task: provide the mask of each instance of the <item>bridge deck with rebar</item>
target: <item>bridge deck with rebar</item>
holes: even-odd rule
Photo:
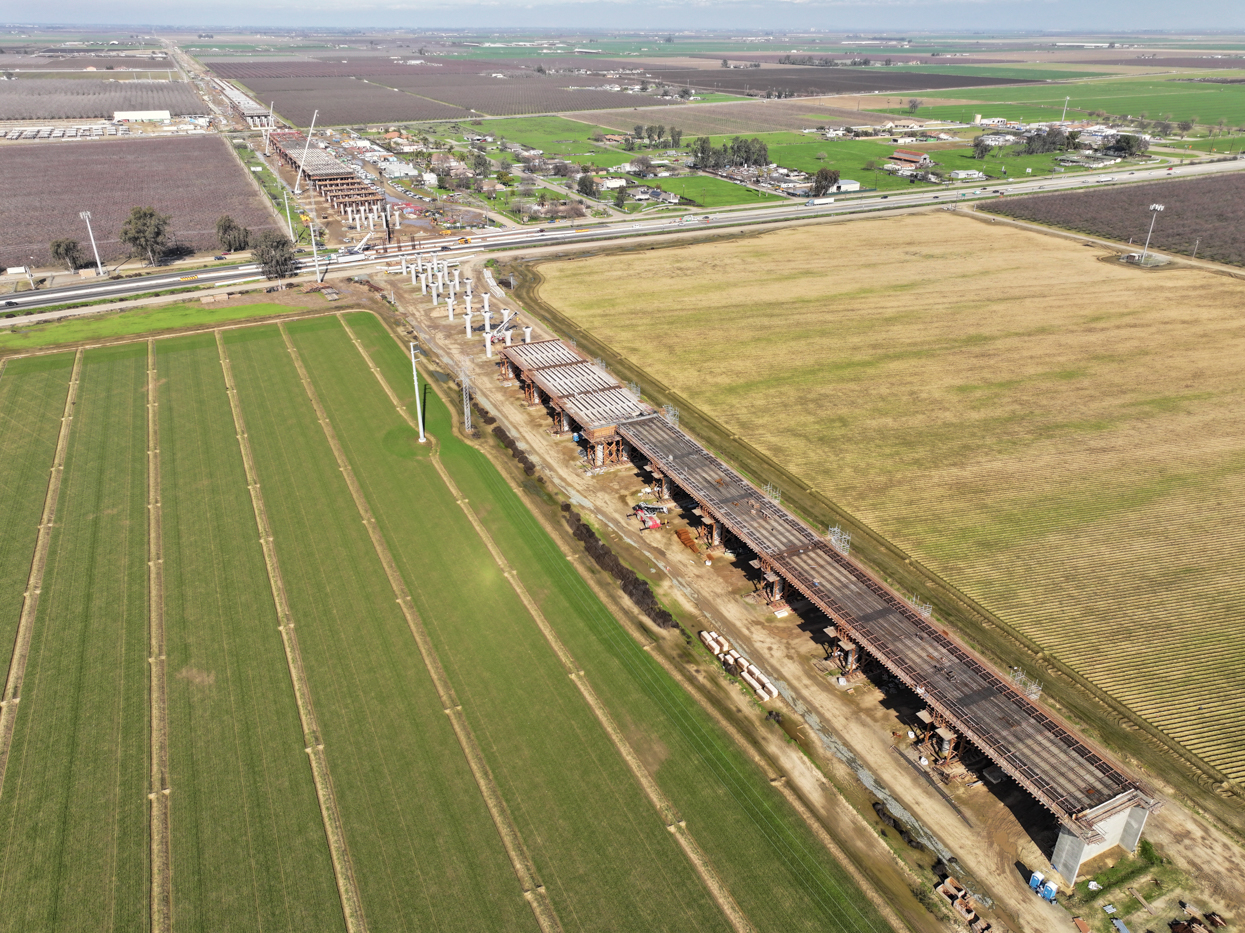
[[[1093,750],[991,668],[884,585],[660,416],[655,415],[620,423],[617,430],[633,449],[649,459],[651,470],[668,477],[696,501],[703,513],[720,522],[757,555],[764,570],[782,577],[832,619],[841,636],[851,639],[915,692],[932,709],[1056,815],[1061,823],[1089,844],[1104,841],[1095,826],[1117,811],[1137,806],[1150,810],[1159,805],[1142,787]]]

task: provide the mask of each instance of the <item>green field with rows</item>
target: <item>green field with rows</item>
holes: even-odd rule
[[[3,930],[132,930],[145,928],[149,899],[147,804],[148,774],[147,663],[146,345],[132,344],[85,353],[69,434],[56,518],[60,535],[53,533],[20,693],[20,703],[0,801],[0,922]]]
[[[1136,118],[1143,115],[1152,120],[1166,119],[1176,122],[1187,119],[1204,126],[1217,124],[1222,118],[1229,127],[1245,126],[1245,86],[1149,77],[1126,77],[1082,82],[964,89],[961,93],[939,91],[943,97],[984,102],[972,105],[941,105],[931,96],[931,106],[921,108],[916,115],[923,119],[963,120],[966,113],[969,121],[974,113],[1023,121],[1059,120],[1068,97],[1068,119],[1083,119],[1088,113],[1101,110],[1109,114]],[[907,111],[888,110],[882,112],[903,113]]]
[[[727,898],[757,931],[888,929],[852,881],[756,767],[606,609],[484,454],[456,434],[450,411],[430,392],[425,409],[437,460],[389,398],[386,384],[410,411],[410,361],[373,314],[353,313],[7,360],[0,374],[0,529],[3,623],[12,645],[44,500],[55,489],[55,514],[0,803],[0,929],[138,930],[151,928],[162,885],[150,815],[156,727],[163,721],[168,747],[170,914],[177,930],[345,930],[360,918],[376,930],[549,930],[535,903],[543,898],[562,930],[723,930]],[[60,429],[72,371],[80,373],[72,418]],[[163,587],[152,592],[148,556],[159,560]],[[148,521],[149,479],[158,479],[154,524]],[[166,671],[163,707],[148,671]],[[47,480],[63,435],[64,469]],[[155,405],[148,406],[149,364],[154,364]]]
[[[171,784],[177,791],[172,843],[177,928],[208,931],[242,927],[241,919],[264,928],[334,930],[342,923],[284,655],[276,630],[277,620],[213,334],[156,341],[162,484],[177,493],[162,497]]]

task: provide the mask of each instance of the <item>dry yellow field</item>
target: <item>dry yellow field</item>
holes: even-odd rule
[[[1245,654],[1245,372],[1245,282],[1188,270],[1146,272],[1098,259],[1100,253],[1072,242],[941,213],[810,226],[736,240],[543,264],[541,298],[904,549],[1234,780],[1245,781],[1245,696],[1239,673]]]

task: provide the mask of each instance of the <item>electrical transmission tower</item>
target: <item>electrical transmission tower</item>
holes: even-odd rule
[[[663,406],[664,416],[668,423],[677,428],[679,424],[679,410],[671,405],[667,404]]]
[[[851,540],[851,536],[850,532],[846,532],[838,525],[829,529],[829,536],[832,546],[841,553],[845,555],[850,554]]]
[[[460,376],[463,410],[463,424],[465,432],[470,433],[473,431],[471,408],[471,390],[469,370],[464,364],[460,371]]]

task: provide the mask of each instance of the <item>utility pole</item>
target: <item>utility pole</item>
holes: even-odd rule
[[[102,276],[103,274],[102,267],[93,234],[90,222],[92,216],[90,211],[81,211],[79,217],[85,221],[88,228],[88,232],[97,266],[97,275]]]
[[[419,435],[418,441],[423,444],[426,440],[424,432],[424,425],[416,364],[416,349],[415,344],[412,340],[410,347],[415,392],[415,396],[417,411],[417,420]]]
[[[296,183],[293,190],[295,194],[300,193],[301,178],[303,173],[306,158],[308,154],[311,141],[314,131],[315,122],[318,117],[318,109],[313,114],[313,119],[308,134],[303,156],[299,166],[299,171],[296,179]]]
[[[1160,204],[1151,204],[1149,210],[1152,214],[1152,219],[1149,231],[1147,235],[1146,242],[1140,262],[1143,266],[1148,252],[1148,246],[1158,213],[1164,211],[1164,205]]]
[[[287,222],[289,234],[291,242],[296,242],[294,236],[291,217],[289,209],[288,198],[288,192],[283,188],[283,200],[287,217]]]

